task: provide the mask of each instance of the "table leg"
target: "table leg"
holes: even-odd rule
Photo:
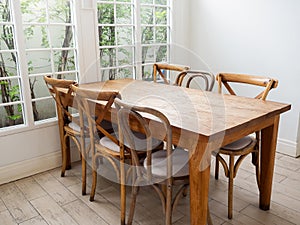
[[[194,151],[191,151],[190,156],[189,166],[190,170],[190,224],[195,225],[203,225],[207,224],[208,201],[209,187],[210,171],[210,167],[211,153],[205,149],[207,144],[199,143]]]
[[[269,210],[270,206],[272,188],[272,184],[274,168],[275,156],[277,140],[278,128],[279,120],[279,116],[276,116],[272,125],[261,130],[261,156],[260,169],[261,167],[260,176],[260,188],[259,207],[264,210]]]

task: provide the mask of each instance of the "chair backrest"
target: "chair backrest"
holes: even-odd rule
[[[215,76],[211,73],[206,71],[188,70],[179,74],[177,78],[176,82],[178,86],[182,86],[185,78],[186,79],[188,80],[185,82],[185,86],[188,88],[190,88],[191,84],[194,83],[196,87],[202,90],[207,91],[212,91],[215,81]],[[194,81],[194,82],[191,81],[195,80]]]
[[[153,81],[156,82],[157,82],[157,75],[158,73],[163,80],[165,84],[170,84],[170,80],[169,82],[165,75],[167,74],[163,72],[165,72],[169,71],[170,72],[182,72],[189,69],[191,67],[187,66],[177,65],[172,64],[160,63],[157,63],[153,64]],[[177,85],[176,82],[175,85]]]
[[[117,138],[106,130],[106,129],[102,127],[102,123],[105,118],[105,116],[109,115],[112,106],[116,97],[122,98],[118,92],[114,91],[102,91],[96,92],[91,90],[80,88],[79,86],[71,85],[71,88],[75,94],[75,98],[74,98],[77,103],[78,107],[81,117],[81,126],[83,126],[82,121],[83,123],[83,117],[86,117],[88,121],[90,134],[91,143],[94,144],[94,140],[95,138],[94,134],[99,131],[108,138],[115,143],[119,145]]]
[[[141,137],[136,137],[134,131],[133,133],[132,127],[137,127],[145,133],[145,139],[147,144],[146,148],[147,162],[146,161],[147,169],[147,177],[148,181],[152,181],[151,161],[151,157],[153,150],[152,140],[154,139],[153,134],[157,134],[158,130],[160,131],[160,138],[164,139],[166,143],[167,159],[167,169],[166,173],[167,175],[167,179],[171,179],[172,173],[172,156],[171,158],[172,150],[172,133],[171,126],[169,121],[165,115],[159,111],[151,108],[135,106],[127,103],[117,98],[115,100],[115,104],[118,110],[117,115],[119,127],[118,129],[119,131],[120,143],[121,151],[124,151],[124,142],[128,143],[127,145],[130,149],[132,157],[132,162],[135,167],[137,173],[140,177],[142,174],[143,168],[140,164],[140,158],[139,160],[136,150],[135,143],[139,143],[135,139]]]
[[[44,76],[44,80],[52,97],[53,97],[57,105],[62,111],[63,116],[65,124],[73,120],[73,115],[69,112],[68,107],[71,105],[70,102],[73,98],[73,92],[71,88],[71,85],[77,85],[77,83],[76,82],[72,80],[68,80],[52,78],[51,76]],[[63,102],[61,96],[64,95],[64,100]]]
[[[276,88],[278,85],[278,80],[272,78],[261,76],[250,75],[242,74],[220,73],[219,73],[216,78],[218,82],[218,92],[222,94],[222,84],[223,84],[231,95],[236,95],[235,91],[233,89],[231,85],[230,87],[230,83],[242,83],[257,86],[263,87],[263,91],[262,91],[257,95],[255,97],[256,99],[260,99],[265,100],[269,92],[272,88]]]

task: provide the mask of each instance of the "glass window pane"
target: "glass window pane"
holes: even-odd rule
[[[19,101],[21,101],[20,87],[19,83],[19,79],[2,79],[4,80],[0,80],[0,93],[1,97],[0,100],[0,104],[3,103],[9,103]]]
[[[114,24],[114,5],[112,4],[98,4],[98,23],[101,24]]]
[[[73,22],[71,20],[70,1],[68,0],[48,0],[49,8],[49,21],[55,23],[69,23]]]
[[[115,27],[111,26],[103,26],[99,27],[99,42],[100,46],[111,46],[115,45]]]
[[[141,7],[141,24],[153,24],[153,7],[148,7],[144,6],[146,7]]]
[[[142,27],[142,44],[149,44],[154,43],[154,27],[146,26],[148,27]]]
[[[154,57],[154,49],[155,51],[154,47],[149,46],[146,46],[142,47],[142,63],[153,63],[155,62]]]
[[[132,18],[131,5],[117,5],[116,8],[116,24],[132,24]]]
[[[140,0],[141,4],[153,4],[153,0]]]
[[[133,68],[131,67],[127,67],[129,68],[120,68],[118,71],[118,73],[116,79],[132,78],[133,78]]]
[[[32,95],[32,99],[36,99],[37,98],[49,96],[49,92],[47,87],[43,78],[43,76],[34,76],[36,77],[31,77],[29,78],[30,84],[32,91],[31,90]]]
[[[163,5],[167,5],[167,0],[155,0],[155,4]]]
[[[31,25],[29,26],[24,26],[24,33],[26,40],[26,47],[27,49],[38,48],[48,48],[49,46],[49,39],[48,35],[47,28],[46,26]]]
[[[56,115],[56,113],[55,102],[53,98],[48,98],[50,99],[46,99],[33,102],[33,110],[35,111],[34,114],[34,120],[37,121],[46,119],[55,117]]]
[[[155,33],[156,39],[155,43],[167,43],[167,27],[156,27],[155,29]]]
[[[13,50],[15,48],[14,43],[14,35],[13,31],[14,29],[13,25],[6,25],[4,24],[0,26],[0,50],[4,50],[8,49]]]
[[[101,80],[105,81],[106,80],[115,80],[117,76],[116,77],[117,73],[117,69],[110,69],[106,70],[101,70]]]
[[[11,22],[11,21],[10,9],[11,11],[10,6],[8,3],[10,2],[6,1],[0,1],[0,22]]]
[[[49,51],[44,50],[46,51],[31,51],[26,53],[26,57],[27,61],[28,69],[29,74],[44,73],[46,73],[52,71],[51,68],[51,53],[49,49]]]
[[[112,67],[116,66],[116,50],[112,48],[103,48],[105,49],[100,49],[100,63],[101,67]]]
[[[160,47],[156,47],[156,57],[155,61],[158,62],[163,62],[167,61],[167,46],[158,46]]]
[[[70,47],[74,47],[74,38],[72,28],[72,26],[50,26],[49,29],[49,31],[51,35],[51,44],[53,48]]]
[[[130,45],[134,44],[132,43],[133,38],[132,27],[116,27],[117,37],[117,44],[120,45]]]
[[[133,48],[131,47],[124,47],[122,48],[118,48],[118,64],[119,66],[126,65],[132,65],[133,59]]]
[[[0,77],[18,76],[18,72],[17,61],[17,54],[14,52],[0,52],[0,66],[1,70]]]
[[[0,128],[2,128],[16,125],[24,123],[22,109],[22,105],[20,104],[15,104],[17,105],[1,106],[0,107],[0,116],[1,114],[0,121]]]
[[[24,23],[33,22],[33,21],[42,23],[46,23],[47,20],[46,15],[46,8],[47,4],[46,0],[34,0],[36,1],[21,0],[20,3],[21,3],[22,19]]]
[[[58,79],[60,79],[73,80],[78,81],[77,78],[77,73],[65,73],[61,74],[57,74],[52,77],[54,77]]]
[[[157,7],[156,6],[155,11],[156,24],[167,24],[167,8],[163,7]]]
[[[146,66],[142,66],[142,79],[145,80],[152,81],[153,79],[153,66],[151,65],[144,65]]]
[[[54,51],[54,66],[55,72],[68,71],[72,71],[76,69],[74,56],[75,54],[75,50],[56,50],[58,51]]]

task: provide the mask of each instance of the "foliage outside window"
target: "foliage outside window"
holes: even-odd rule
[[[73,7],[74,0],[0,0],[0,128],[14,126],[19,124],[32,125],[34,121],[40,121],[55,117],[56,113],[54,101],[50,96],[43,80],[43,75],[50,75],[59,78],[78,80],[77,56]],[[152,63],[162,61],[169,61],[169,33],[170,29],[169,16],[169,0],[142,0],[138,1],[130,0],[96,0],[98,22],[101,77],[102,80],[123,78],[130,77],[135,78],[152,79]],[[23,35],[16,37],[16,30],[23,31]],[[21,16],[15,16],[12,12],[21,12]],[[32,113],[32,117],[26,114]],[[135,15],[140,15],[139,19]],[[20,45],[16,43],[26,43]]]
[[[24,103],[20,94],[21,84],[20,73],[18,65],[18,56],[15,43],[15,27],[12,19],[12,11],[10,1],[6,0],[7,1],[0,1],[0,96],[1,94],[0,103],[0,127],[6,127],[20,124],[24,124],[23,112],[24,110]]]
[[[53,99],[49,97],[49,93],[42,76],[49,75],[53,75],[54,77],[68,79],[77,80],[76,55],[76,51],[74,37],[74,25],[71,12],[72,6],[72,1],[68,0],[21,0],[22,22],[26,44],[26,50],[25,48],[30,87],[34,120],[37,121],[49,118],[55,117],[55,105]]]
[[[131,0],[122,0],[118,1],[98,1],[97,8],[99,40],[100,54],[101,78],[102,80],[115,79],[127,77],[132,77],[134,72],[134,64],[133,66],[134,58],[134,34],[133,13],[134,5]]]
[[[0,111],[1,115],[0,128],[21,124],[25,123],[23,95],[30,95],[34,121],[38,121],[55,117],[55,105],[53,100],[49,95],[48,90],[43,80],[43,75],[52,75],[58,78],[70,79],[77,80],[78,73],[76,60],[76,48],[74,36],[74,26],[72,14],[72,0],[23,0],[17,1],[21,4],[13,4],[13,0],[0,0],[0,84],[1,90]],[[21,24],[24,32],[24,36],[25,48],[16,48],[15,24]],[[20,65],[25,62],[18,59],[20,54],[25,55],[25,60],[27,71],[20,72]],[[12,14],[12,6],[19,7],[21,13],[21,17],[14,18]],[[29,82],[30,93],[25,93],[21,86],[21,80],[24,82]]]
[[[141,71],[142,79],[152,79],[152,66],[154,62],[168,61],[169,43],[169,2],[166,0],[142,0],[137,4],[132,0],[105,1],[99,0],[97,2],[99,43],[100,55],[101,79],[103,80],[124,78],[131,77],[137,77],[136,71]],[[134,19],[137,12],[141,15],[137,22]],[[136,53],[141,52],[141,54]],[[137,68],[139,66],[142,68]]]
[[[141,0],[140,12],[141,18],[140,17],[141,29],[141,38],[142,54],[141,58],[142,66],[142,78],[146,80],[152,80],[152,67],[153,63],[158,62],[165,62],[169,60],[169,34],[170,26],[168,13],[169,7],[168,0]]]

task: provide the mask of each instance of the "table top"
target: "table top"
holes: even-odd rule
[[[201,90],[161,84],[146,81],[127,79],[122,79],[118,80],[113,80],[102,82],[96,82],[84,84],[80,84],[80,88],[84,88],[98,92],[102,90],[108,90],[119,91],[122,96],[122,99],[130,103],[142,106],[146,106],[157,109],[164,113],[170,121],[171,125],[180,129],[186,130],[210,138],[226,133],[233,133],[242,129],[242,127],[253,126],[253,123],[259,123],[289,110],[292,105],[275,102],[237,96],[220,94],[212,92],[201,91]]]

